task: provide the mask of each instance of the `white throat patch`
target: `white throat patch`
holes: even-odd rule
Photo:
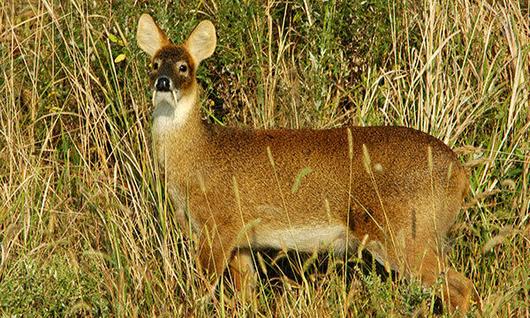
[[[195,103],[195,94],[188,94],[184,96],[174,91],[168,92],[162,92],[154,91],[153,96],[153,104],[155,108],[153,115],[153,133],[159,135],[164,135],[181,127],[185,124]]]

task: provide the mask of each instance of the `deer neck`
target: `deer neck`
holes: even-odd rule
[[[190,151],[197,151],[206,137],[206,128],[200,116],[200,108],[198,104],[198,94],[196,84],[192,92],[179,98],[176,93],[166,92],[156,92],[153,97],[154,110],[152,132],[154,146],[157,158],[159,162],[163,167],[169,162],[182,160],[182,158],[190,157]]]

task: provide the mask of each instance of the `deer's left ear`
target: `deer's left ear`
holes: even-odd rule
[[[216,45],[216,37],[215,28],[212,22],[204,20],[195,28],[186,41],[184,45],[188,50],[197,65],[203,60],[207,58],[212,55],[215,49]]]
[[[142,14],[140,18],[138,23],[137,34],[137,42],[139,47],[151,57],[152,57],[163,47],[171,43],[167,36],[165,34],[158,26],[150,15],[146,14]]]

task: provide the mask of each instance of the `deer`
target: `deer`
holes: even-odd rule
[[[439,139],[415,129],[396,126],[354,126],[326,129],[261,129],[230,127],[210,123],[202,118],[200,92],[196,76],[200,63],[214,53],[217,41],[214,24],[207,20],[200,22],[182,44],[174,44],[148,13],[138,19],[137,44],[151,59],[149,74],[154,109],[151,128],[154,157],[164,176],[166,188],[175,207],[175,217],[183,229],[190,229],[197,241],[196,258],[198,267],[212,289],[226,271],[231,273],[237,290],[253,290],[256,270],[252,257],[252,249],[268,248],[312,252],[332,251],[340,256],[363,247],[379,262],[407,277],[417,277],[425,287],[433,286],[439,279],[443,280],[441,297],[451,311],[468,311],[473,282],[448,264],[444,243],[468,192],[469,176],[453,151]]]

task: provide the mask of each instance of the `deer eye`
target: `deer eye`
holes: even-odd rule
[[[181,73],[185,73],[187,70],[188,69],[186,65],[184,64],[183,64],[179,66],[179,70]]]
[[[154,62],[152,65],[153,69],[156,70],[158,69],[159,65],[157,62]]]

